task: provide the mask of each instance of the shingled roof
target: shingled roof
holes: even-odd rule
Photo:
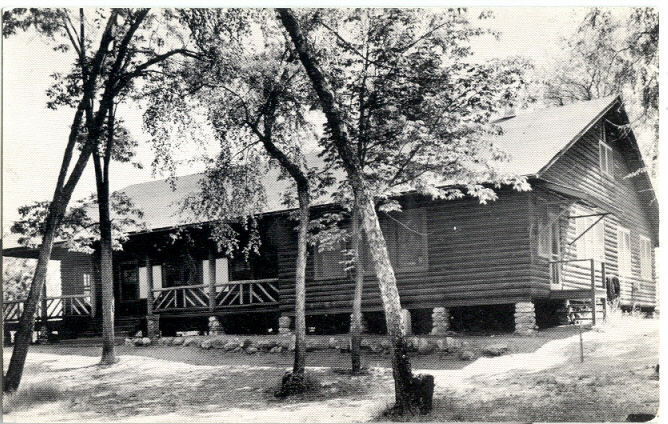
[[[566,106],[546,108],[520,114],[500,120],[496,123],[503,129],[503,133],[495,139],[496,144],[509,155],[510,161],[501,165],[501,170],[511,174],[538,177],[583,134],[614,106],[621,103],[619,97],[612,96],[591,101],[574,103]],[[174,191],[166,179],[131,185],[117,191],[126,193],[138,207],[144,211],[144,219],[148,227],[153,230],[177,226],[196,221],[195,217],[182,213],[180,204],[187,196],[197,193],[202,174],[193,174],[177,178]],[[268,213],[287,210],[281,201],[281,195],[289,185],[287,181],[279,181],[277,170],[271,170],[264,178],[267,189],[268,202],[262,213]]]

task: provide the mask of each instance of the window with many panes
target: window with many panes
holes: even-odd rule
[[[604,220],[597,216],[584,216],[575,219],[576,225],[576,236],[580,237],[576,243],[577,255],[578,259],[594,259],[600,262],[605,261],[605,227]]]
[[[612,147],[608,145],[606,139],[606,135],[604,126],[601,126],[601,133],[599,141],[599,165],[601,172],[605,175],[612,177],[614,176],[614,166],[613,151]]]
[[[618,272],[620,276],[631,276],[632,272],[632,261],[631,238],[631,234],[629,230],[623,227],[618,227],[617,233],[618,255]]]
[[[379,220],[387,246],[391,262],[396,272],[420,271],[428,269],[428,259],[425,209],[409,209],[399,213],[379,214]],[[338,278],[345,277],[345,250],[351,247],[349,243],[340,243],[328,250],[315,249],[313,258],[315,275],[315,279]],[[365,273],[374,273],[366,238],[363,237],[361,253],[362,263]]]
[[[552,259],[559,256],[561,247],[561,239],[559,214],[553,213],[547,213],[539,217],[538,230],[538,254],[543,257]]]
[[[641,278],[644,280],[652,280],[652,245],[651,241],[647,236],[639,236],[640,248],[640,264]]]

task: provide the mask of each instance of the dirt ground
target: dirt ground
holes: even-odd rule
[[[278,401],[272,394],[281,376],[291,366],[292,354],[233,354],[180,346],[138,348],[119,346],[120,363],[110,367],[97,366],[99,347],[57,346],[31,346],[21,389],[16,399],[5,400],[5,408],[10,408],[3,422],[355,422],[384,419],[379,415],[393,400],[393,387],[388,356],[367,354],[364,359],[370,375],[351,377],[337,371],[349,367],[349,355],[332,352],[309,352],[309,372],[321,382],[320,392],[301,397]],[[580,363],[579,338],[574,328],[559,328],[541,332],[538,337],[520,338],[507,335],[470,338],[471,349],[493,343],[507,343],[511,352],[507,355],[468,362],[459,360],[456,355],[436,354],[412,357],[415,371],[433,373],[436,383],[434,412],[418,421],[624,421],[630,413],[657,413],[659,384],[654,368],[658,361],[658,321],[628,318],[583,334],[585,361]],[[23,395],[46,398],[20,402],[21,393],[46,387],[50,390]],[[6,348],[3,353],[5,368],[12,351]]]

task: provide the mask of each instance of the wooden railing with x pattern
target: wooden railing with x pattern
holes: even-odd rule
[[[45,299],[46,305],[46,313],[49,320],[61,319],[70,316],[90,316],[92,311],[91,302],[91,296],[87,294],[79,295],[65,295],[57,297],[48,297]],[[3,301],[3,316],[4,322],[17,322],[23,313],[25,300],[26,299]],[[41,301],[35,315],[37,319],[43,319],[43,309]]]
[[[226,283],[215,284],[215,302],[210,301],[211,291],[209,285],[190,285],[153,289],[153,298],[152,311],[159,312],[181,310],[197,310],[232,307],[277,304],[279,299],[278,279],[246,280],[233,281]]]

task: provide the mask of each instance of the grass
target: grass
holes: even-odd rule
[[[3,413],[7,414],[11,412],[19,411],[31,408],[38,404],[55,402],[66,398],[65,392],[60,387],[53,383],[44,383],[39,385],[35,384],[25,384],[19,387],[18,391],[8,394],[3,394]]]

